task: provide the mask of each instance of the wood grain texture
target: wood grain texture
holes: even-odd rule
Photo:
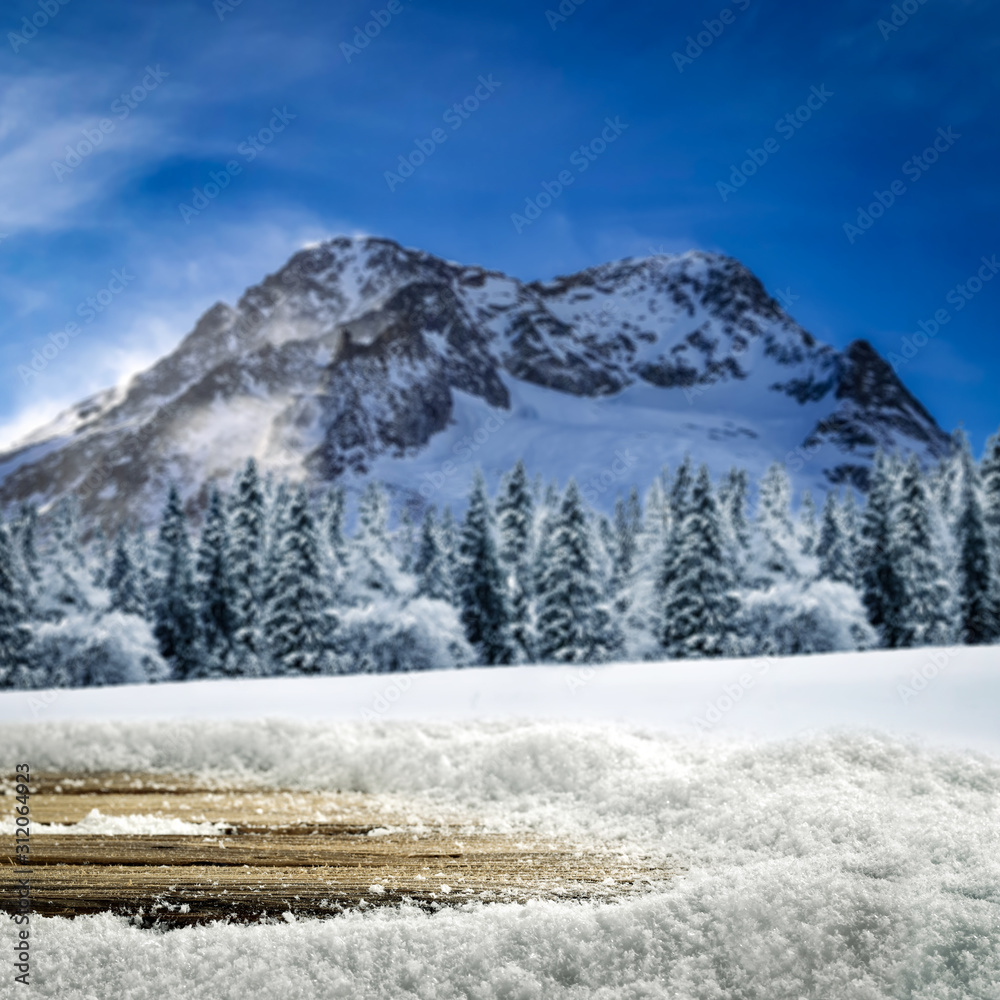
[[[646,890],[670,877],[671,870],[601,845],[491,832],[453,810],[394,797],[335,792],[277,791],[180,776],[107,774],[39,774],[32,779],[30,879],[33,913],[70,916],[107,911],[128,914],[139,924],[179,924],[217,920],[254,920],[331,914],[351,909],[408,902],[431,909],[471,902],[523,902],[534,898],[608,899]],[[74,824],[92,822],[94,808],[104,817],[138,816],[216,825],[210,833],[137,835],[70,832]],[[15,866],[9,791],[0,808],[8,817],[1,843],[0,909],[12,911],[15,898],[12,886],[23,870]],[[60,832],[43,832],[54,824],[71,828]]]

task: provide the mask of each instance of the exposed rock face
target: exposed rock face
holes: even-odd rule
[[[299,252],[279,271],[245,293],[235,308],[217,303],[175,350],[122,388],[104,392],[75,407],[0,458],[0,505],[29,498],[44,503],[71,489],[80,493],[85,511],[112,524],[151,517],[171,480],[180,482],[194,502],[205,481],[229,478],[250,453],[275,472],[318,482],[377,473],[400,489],[429,498],[425,480],[440,478],[442,440],[492,413],[505,430],[496,441],[452,448],[456,457],[472,450],[483,464],[504,461],[517,449],[544,474],[585,476],[604,459],[594,455],[597,430],[614,428],[612,445],[633,435],[643,456],[634,481],[647,484],[663,461],[686,448],[715,467],[784,459],[791,448],[818,459],[811,475],[862,485],[875,447],[914,449],[929,460],[946,454],[950,440],[869,344],[858,340],[841,353],[817,341],[785,315],[756,278],[735,260],[698,252],[621,261],[546,282],[523,283],[497,272],[454,264],[382,239],[336,239]],[[719,448],[719,442],[753,440],[755,451]],[[464,459],[455,487],[472,472],[473,463]]]

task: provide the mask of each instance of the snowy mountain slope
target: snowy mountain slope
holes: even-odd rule
[[[849,481],[862,484],[875,446],[916,451],[929,460],[947,453],[948,438],[868,343],[857,341],[842,353],[820,343],[785,315],[754,276],[735,260],[699,252],[621,261],[546,282],[524,283],[499,273],[447,262],[381,238],[339,238],[301,251],[281,270],[246,292],[235,308],[217,303],[173,352],[123,387],[86,400],[0,458],[0,504],[31,498],[43,503],[70,489],[82,494],[84,511],[114,523],[131,516],[146,520],[159,508],[168,481],[178,480],[190,498],[210,479],[227,480],[250,453],[268,470],[315,482],[377,474],[406,496],[434,500],[461,497],[475,464],[494,474],[523,456],[534,473],[599,482],[607,502],[633,482],[641,486],[688,450],[719,472],[737,462],[758,471],[773,460],[786,460],[804,484]]]

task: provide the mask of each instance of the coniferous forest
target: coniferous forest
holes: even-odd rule
[[[431,507],[415,520],[406,508],[394,512],[385,488],[373,481],[351,506],[342,487],[311,496],[304,487],[263,478],[250,459],[226,495],[213,488],[196,524],[173,488],[154,533],[123,524],[112,538],[81,523],[72,496],[42,514],[26,505],[0,524],[0,685],[9,688],[67,687],[193,679],[381,672],[488,665],[779,655],[1000,641],[1000,434],[977,462],[960,436],[949,459],[928,470],[914,458],[877,455],[864,499],[848,489],[829,491],[819,504],[807,493],[794,498],[784,466],[774,464],[756,484],[738,468],[716,481],[689,460],[657,477],[642,497],[635,489],[618,500],[611,518],[590,508],[573,481],[563,489],[530,479],[521,462],[505,475],[493,497],[477,474],[461,517]]]

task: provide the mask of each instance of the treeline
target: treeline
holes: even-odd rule
[[[735,469],[717,482],[688,460],[658,477],[642,499],[634,488],[609,517],[587,507],[574,481],[563,490],[530,480],[521,462],[504,477],[494,498],[477,474],[461,521],[430,507],[416,524],[405,510],[393,520],[385,488],[369,482],[350,517],[343,488],[310,497],[305,487],[263,480],[250,459],[226,496],[213,488],[196,533],[176,489],[171,489],[155,537],[131,527],[109,540],[99,532],[84,545],[74,498],[65,498],[43,519],[28,505],[0,525],[0,685],[24,688],[189,679],[374,672],[500,664],[796,654],[841,650],[1000,641],[1000,440],[994,437],[979,463],[960,437],[951,458],[927,471],[913,458],[877,456],[863,507],[851,491],[829,491],[820,511],[806,493],[793,511],[790,483],[782,465],[772,466],[752,491],[747,473]]]

